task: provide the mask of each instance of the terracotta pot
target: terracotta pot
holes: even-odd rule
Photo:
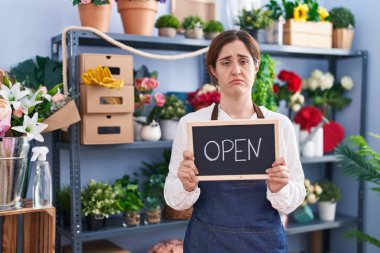
[[[118,6],[118,10],[121,16],[125,33],[150,36],[152,33],[158,8],[156,0],[120,0],[117,2]]]
[[[111,10],[111,4],[101,5],[98,6],[94,4],[90,3],[88,4],[80,4],[79,3],[78,8],[81,24],[81,26],[87,26],[95,28],[103,32],[108,32],[110,18]]]
[[[334,29],[333,32],[333,47],[336,48],[340,48],[349,50],[351,49],[354,33],[354,29],[342,28],[340,29]]]

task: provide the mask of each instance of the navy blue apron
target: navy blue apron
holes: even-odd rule
[[[186,232],[184,243],[184,253],[259,253],[287,253],[287,240],[278,211],[272,207],[266,197],[267,187],[265,180],[245,180],[241,181],[202,181],[198,183],[201,190],[200,197],[194,205],[194,211]],[[218,120],[218,105],[215,105],[212,115],[211,120]],[[260,108],[254,104],[254,109],[258,118],[264,118],[263,114]]]

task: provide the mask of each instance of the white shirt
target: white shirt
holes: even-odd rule
[[[284,157],[287,165],[290,171],[290,179],[288,184],[277,193],[272,193],[267,187],[267,198],[270,202],[273,208],[277,209],[281,215],[281,213],[287,214],[295,210],[304,200],[306,193],[304,185],[304,175],[301,163],[299,157],[298,147],[293,126],[289,118],[281,114],[269,110],[264,107],[260,106],[265,118],[268,119],[279,119],[279,130],[280,156]],[[165,182],[164,193],[165,200],[168,205],[174,209],[179,210],[183,210],[191,207],[197,200],[202,192],[198,186],[193,192],[188,192],[184,189],[182,184],[177,175],[177,173],[180,163],[183,159],[183,151],[189,150],[187,138],[187,121],[194,121],[211,120],[211,116],[214,104],[210,106],[188,114],[181,119],[178,125],[175,137],[173,141],[172,152],[169,167],[169,172]],[[219,107],[218,120],[233,120],[230,116]],[[250,119],[257,119],[257,115],[255,112]]]

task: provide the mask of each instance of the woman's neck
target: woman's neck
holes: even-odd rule
[[[249,99],[245,98],[235,99],[230,99],[227,97],[221,96],[220,103],[221,109],[225,112],[233,119],[249,119],[253,115],[255,111],[254,110],[252,101],[250,97],[249,98]]]

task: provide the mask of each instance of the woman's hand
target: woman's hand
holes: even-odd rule
[[[272,168],[267,169],[266,172],[270,178],[267,180],[267,184],[269,189],[272,193],[276,193],[278,192],[284,187],[288,184],[290,176],[288,166],[287,168],[285,160],[283,157],[279,157],[272,165]]]
[[[193,153],[189,151],[184,151],[183,155],[183,159],[181,163],[180,164],[177,174],[178,177],[182,183],[185,190],[189,192],[195,190],[198,184],[198,179],[196,175],[199,174],[199,173],[194,163],[195,158],[194,157]]]

